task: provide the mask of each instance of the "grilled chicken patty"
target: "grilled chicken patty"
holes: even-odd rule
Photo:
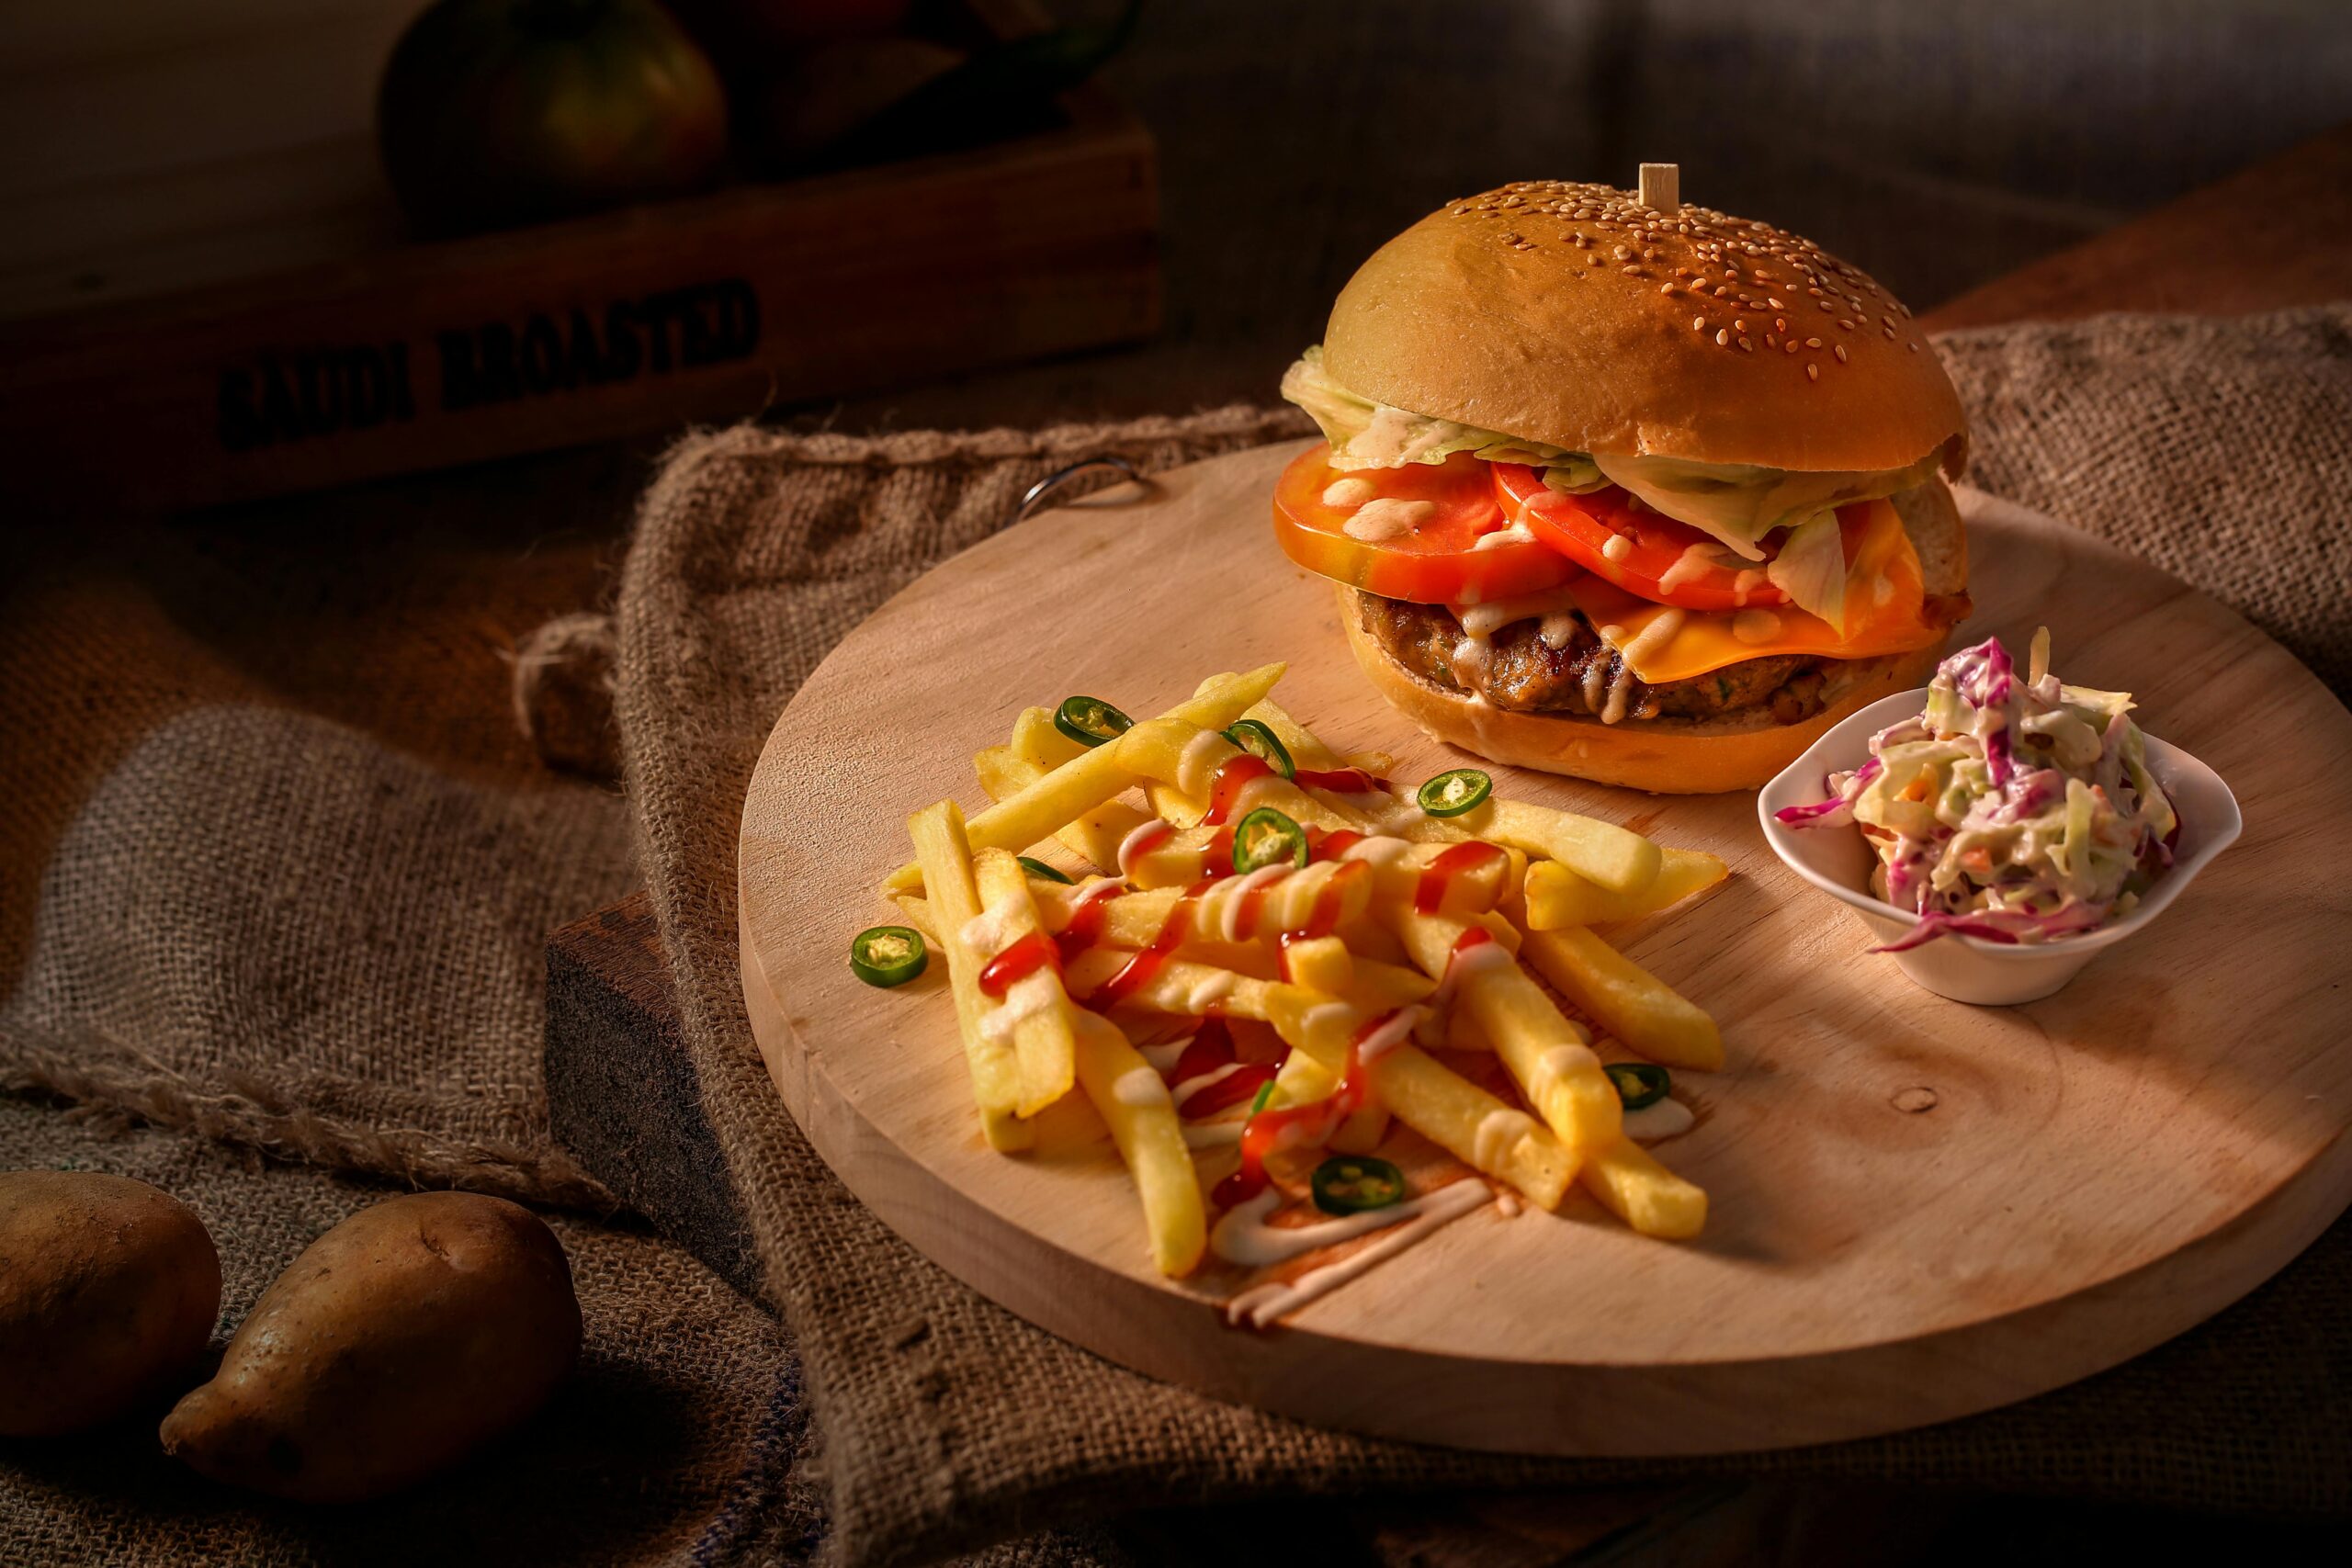
[[[1651,686],[1624,670],[1622,657],[1603,643],[1580,614],[1573,617],[1573,632],[1560,647],[1545,640],[1544,621],[1529,618],[1498,627],[1480,656],[1448,607],[1391,600],[1359,592],[1357,597],[1361,626],[1409,672],[1444,690],[1473,693],[1505,711],[1600,716],[1607,708],[1612,684],[1623,683],[1620,716],[1712,718],[1768,705],[1781,723],[1798,723],[1820,710],[1826,667],[1838,661],[1821,656],[1777,655],[1745,660],[1702,675]],[[1550,625],[1556,637],[1564,623],[1556,616]]]

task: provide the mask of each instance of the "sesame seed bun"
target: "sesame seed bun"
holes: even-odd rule
[[[1589,183],[1521,182],[1450,204],[1390,241],[1363,264],[1337,299],[1323,344],[1326,368],[1341,386],[1385,404],[1577,451],[1813,471],[1881,471],[1906,468],[1937,452],[1955,476],[1964,457],[1964,421],[1956,392],[1908,310],[1864,274],[1787,231],[1690,205],[1665,216],[1628,192]]]
[[[1758,788],[1792,762],[1837,722],[1886,695],[1927,683],[1941,657],[1945,639],[1910,652],[1824,664],[1823,709],[1799,723],[1782,723],[1766,704],[1711,717],[1627,717],[1614,724],[1578,715],[1510,711],[1473,694],[1436,685],[1403,667],[1364,629],[1354,589],[1338,586],[1341,619],[1353,655],[1376,691],[1428,735],[1495,761],[1659,794],[1702,794]],[[1924,590],[1940,614],[1955,621],[1967,615],[1965,533],[1951,490],[1939,478],[1891,497],[1919,556]]]

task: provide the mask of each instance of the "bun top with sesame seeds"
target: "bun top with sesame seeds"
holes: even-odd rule
[[[1324,342],[1323,363],[1337,382],[1381,403],[1575,451],[1810,471],[1878,471],[1907,468],[1934,453],[1956,474],[1965,455],[1965,421],[1951,383],[1907,310],[1861,271],[1780,228],[1687,204],[1661,212],[1627,191],[1593,184],[1531,180],[1450,203],[1384,245],[1357,272],[1337,299]]]

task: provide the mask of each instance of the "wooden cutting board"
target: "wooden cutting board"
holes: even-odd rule
[[[2214,764],[2242,801],[2247,831],[2163,918],[2052,998],[2017,1010],[1971,1010],[1913,988],[1844,909],[1784,872],[1761,842],[1751,795],[1657,798],[1504,769],[1498,789],[1612,818],[1726,858],[1735,876],[1688,907],[1611,933],[1634,957],[1716,1014],[1730,1049],[1725,1071],[1677,1076],[1700,1125],[1658,1153],[1712,1194],[1707,1234],[1690,1245],[1639,1238],[1575,1194],[1558,1215],[1475,1213],[1264,1334],[1225,1327],[1212,1288],[1152,1271],[1129,1181],[1107,1144],[1011,1158],[982,1146],[943,973],[887,994],[857,983],[844,961],[850,935],[887,915],[873,888],[907,853],[904,816],[944,795],[979,806],[968,753],[1001,739],[1022,706],[1084,691],[1145,715],[1182,698],[1206,672],[1289,660],[1279,700],[1342,747],[1394,750],[1408,780],[1470,760],[1411,731],[1363,683],[1345,649],[1329,587],[1283,563],[1267,536],[1268,496],[1291,446],[1220,457],[1031,520],[945,563],[901,592],[841,644],[783,713],[748,791],[739,852],[743,984],[756,1038],[786,1106],[849,1189],[930,1258],[1042,1326],[1144,1372],[1321,1425],[1471,1448],[1570,1454],[1697,1454],[1841,1439],[1941,1420],[2022,1398],[2116,1364],[2241,1297],[2308,1243],[2352,1201],[2351,900],[2341,875],[2352,833],[2352,716],[2292,658],[2233,613],[2173,579],[2051,521],[1969,497],[1977,614],[1962,633],[2023,641],[2047,621],[2068,680],[2138,693],[2144,726]]]

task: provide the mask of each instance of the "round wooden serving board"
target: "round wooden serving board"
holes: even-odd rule
[[[844,961],[850,935],[886,916],[874,889],[909,853],[904,817],[943,795],[981,806],[968,754],[1003,739],[1021,707],[1083,691],[1144,716],[1183,698],[1206,673],[1288,660],[1278,700],[1342,747],[1396,750],[1405,780],[1471,760],[1409,731],[1353,668],[1327,585],[1288,567],[1269,538],[1268,497],[1287,446],[1211,460],[1015,526],[927,574],[854,631],[810,678],[774,729],[743,808],[740,867],[743,985],[759,1044],[787,1108],[849,1189],[924,1254],[1015,1313],[1116,1361],[1216,1395],[1337,1427],[1464,1447],[1562,1454],[1691,1454],[1842,1439],[1958,1416],[2083,1378],[2180,1332],[2246,1292],[2309,1243],[2352,1199],[2351,900],[2342,878],[2352,837],[2352,716],[2289,654],[2211,599],[2062,525],[1971,497],[1975,637],[1996,631],[2018,649],[2045,621],[2069,681],[2136,692],[2143,725],[2216,766],[2242,800],[2247,831],[2164,917],[2051,999],[2014,1010],[1971,1010],[1910,986],[1846,910],[1783,871],[1760,840],[1751,795],[1657,798],[1504,770],[1498,789],[1606,817],[1726,858],[1734,877],[1684,908],[1611,935],[1723,1023],[1727,1070],[1677,1077],[1701,1123],[1658,1153],[1712,1196],[1706,1235],[1686,1245],[1639,1238],[1575,1193],[1559,1215],[1477,1211],[1264,1334],[1226,1328],[1207,1290],[1152,1271],[1131,1186],[1110,1146],[1009,1158],[983,1147],[943,974],[890,993],[860,985]]]

